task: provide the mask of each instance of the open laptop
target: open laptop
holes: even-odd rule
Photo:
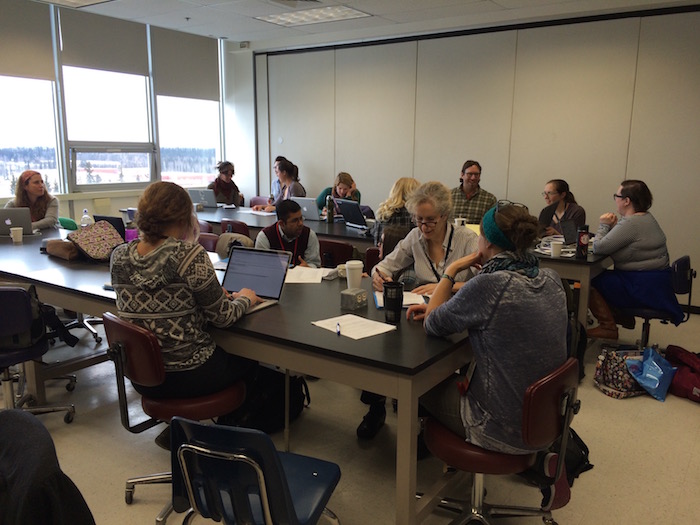
[[[120,235],[123,240],[126,236],[126,230],[124,222],[122,218],[113,216],[97,215],[93,215],[95,222],[102,221],[106,221],[112,225],[117,231]]]
[[[23,227],[23,236],[33,235],[31,216],[29,208],[25,207],[20,207],[16,208],[4,208],[0,209],[0,236],[10,236],[10,228],[15,227]]]
[[[346,226],[347,226],[363,230],[367,230],[368,228],[365,218],[361,210],[359,203],[355,201],[346,199],[335,199],[338,207],[344,219]]]
[[[578,229],[574,221],[570,220],[565,220],[560,222],[560,226],[564,237],[564,244],[569,245],[577,243],[578,239]]]
[[[280,298],[292,255],[290,252],[233,246],[230,255],[227,267],[223,278],[222,285],[228,292],[237,292],[244,288],[252,289],[263,301],[256,305],[250,307],[246,312],[248,314],[278,303]]]
[[[296,202],[300,205],[302,213],[304,220],[311,221],[321,221],[315,198],[311,198],[303,197],[292,197],[292,200]]]
[[[213,189],[194,189],[190,188],[188,191],[190,196],[193,203],[201,203],[204,208],[216,208],[223,205],[216,202],[216,198]]]

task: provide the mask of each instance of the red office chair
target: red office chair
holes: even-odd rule
[[[115,365],[121,421],[124,428],[133,433],[140,433],[162,422],[169,422],[175,415],[195,420],[211,419],[230,413],[241,405],[245,399],[246,392],[245,383],[241,381],[215,394],[188,399],[155,399],[142,396],[141,402],[143,410],[150,418],[133,425],[129,421],[128,403],[125,384],[125,377],[137,384],[147,387],[157,386],[165,380],[165,372],[160,345],[154,333],[146,329],[124,320],[108,312],[103,315],[105,331],[109,344],[108,355]],[[171,483],[172,477],[171,472],[165,472],[128,479],[126,483],[125,500],[128,505],[132,503],[136,484]],[[172,510],[172,501],[166,505],[157,518],[158,523],[164,522]]]
[[[319,239],[320,251],[322,266],[326,268],[335,268],[337,265],[346,263],[349,260],[353,258],[353,252],[354,248],[352,244],[342,241],[338,241],[327,239]]]
[[[213,228],[211,224],[209,222],[202,220],[198,220],[200,231],[202,233],[209,233],[213,232]]]
[[[696,272],[691,266],[690,257],[686,255],[674,261],[671,267],[672,275],[672,283],[675,295],[688,295],[688,300],[686,312],[681,322],[686,322],[690,317],[690,311],[692,303],[692,284],[693,280],[696,276]],[[659,319],[664,325],[671,321],[671,317],[669,313],[665,311],[646,308],[620,308],[620,312],[625,315],[637,317],[644,319],[641,341],[641,348],[645,348],[648,346],[650,334],[650,319]]]
[[[200,233],[198,240],[199,244],[203,246],[206,251],[211,252],[215,252],[216,250],[217,243],[219,239],[219,235],[212,233]]]
[[[265,196],[255,196],[250,198],[250,207],[253,207],[257,205],[268,205],[269,201],[269,198]]]
[[[484,474],[516,474],[524,471],[534,465],[537,454],[513,455],[487,450],[467,442],[433,419],[428,419],[424,434],[426,446],[434,455],[451,467],[443,476],[443,480],[454,477],[454,469],[474,474],[471,502],[460,506],[464,513],[452,523],[466,523],[473,520],[489,525],[491,517],[510,516],[541,516],[546,523],[554,524],[550,511],[537,508],[515,507],[489,505],[484,500]],[[578,364],[576,359],[570,357],[565,363],[551,373],[532,384],[526,391],[523,408],[522,434],[523,440],[528,446],[544,451],[561,436],[561,451],[566,450],[570,422],[581,406],[577,399],[578,377]],[[563,474],[565,454],[561,453],[557,464],[555,480]],[[452,510],[457,500],[444,499],[443,503]]]
[[[375,265],[380,261],[379,252],[380,252],[378,247],[367,247],[365,254],[365,273],[370,274]]]
[[[227,219],[221,219],[221,233],[231,232],[234,233],[239,233],[250,237],[249,227],[243,222],[237,220]],[[228,229],[230,225],[230,230]]]

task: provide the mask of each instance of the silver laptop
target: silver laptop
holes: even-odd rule
[[[237,292],[244,288],[252,289],[263,301],[249,308],[245,313],[251,313],[278,303],[281,295],[292,254],[286,251],[267,250],[233,246],[230,255],[228,264],[223,278],[222,285],[228,292]]]
[[[0,209],[0,235],[5,236],[9,236],[11,227],[23,227],[23,236],[33,235],[31,216],[29,208],[25,207],[19,207],[17,208],[4,208]]]
[[[365,218],[361,210],[359,203],[355,201],[346,199],[336,199],[337,205],[344,219],[346,226],[347,226],[363,230],[367,230],[368,228]]]
[[[292,200],[296,202],[300,205],[302,213],[304,220],[311,221],[321,221],[316,203],[316,199],[312,198],[302,197],[292,197]]]
[[[223,205],[223,203],[220,204],[216,202],[216,198],[213,189],[194,189],[190,188],[188,191],[190,195],[191,199],[193,203],[201,203],[204,208],[216,208]]]

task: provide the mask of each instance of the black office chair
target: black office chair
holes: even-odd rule
[[[18,341],[14,344],[0,345],[0,370],[2,374],[2,380],[3,396],[6,409],[20,408],[22,410],[36,414],[67,411],[64,417],[65,423],[70,423],[74,420],[75,408],[73,404],[64,406],[37,405],[32,396],[22,394],[24,382],[24,376],[23,372],[19,374],[19,401],[15,397],[13,377],[9,368],[33,360],[40,361],[42,356],[48,351],[49,345],[44,322],[39,313],[33,311],[33,303],[30,292],[19,286],[4,285],[0,287],[0,337],[8,341]],[[33,337],[25,343],[19,343],[20,334],[32,333]],[[38,299],[33,302],[38,309]]]
[[[321,255],[322,267],[329,268],[335,268],[337,265],[346,263],[349,260],[353,258],[354,248],[352,244],[344,241],[337,241],[329,239],[319,239],[320,255]]]
[[[688,295],[688,302],[682,322],[688,321],[692,302],[692,284],[693,280],[696,276],[696,272],[691,266],[690,257],[686,255],[674,261],[671,267],[673,288],[676,295]],[[624,315],[629,316],[644,318],[641,341],[641,348],[645,348],[648,346],[650,334],[650,319],[658,319],[664,324],[668,324],[672,319],[670,315],[667,311],[644,308],[621,308],[617,310]]]
[[[322,514],[339,524],[337,517],[325,507],[341,477],[340,468],[334,463],[292,453],[278,452],[269,436],[261,431],[239,427],[206,425],[174,416],[171,423],[173,490],[173,507],[178,512],[189,511],[182,524],[188,524],[197,515],[230,525],[243,523],[305,525],[316,524]]]
[[[60,468],[54,444],[50,434],[40,421],[34,416],[19,410],[7,410],[0,413],[0,523],[7,524],[37,525],[56,524],[95,525],[94,518],[79,490],[72,481]]]

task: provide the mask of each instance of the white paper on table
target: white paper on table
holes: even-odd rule
[[[315,268],[300,266],[296,266],[292,268],[289,268],[285,279],[285,283],[321,283],[324,273],[328,269],[320,268]]]
[[[408,306],[418,304],[425,304],[425,299],[423,295],[416,294],[408,291],[403,291],[403,308],[408,308]],[[378,309],[382,309],[384,307],[383,296],[382,292],[375,291],[374,294],[375,304]]]
[[[352,314],[346,314],[341,316],[331,318],[312,322],[313,326],[314,325],[332,332],[336,332],[338,325],[340,328],[340,335],[349,337],[356,340],[381,334],[389,331],[396,330],[396,326],[363,318]]]

